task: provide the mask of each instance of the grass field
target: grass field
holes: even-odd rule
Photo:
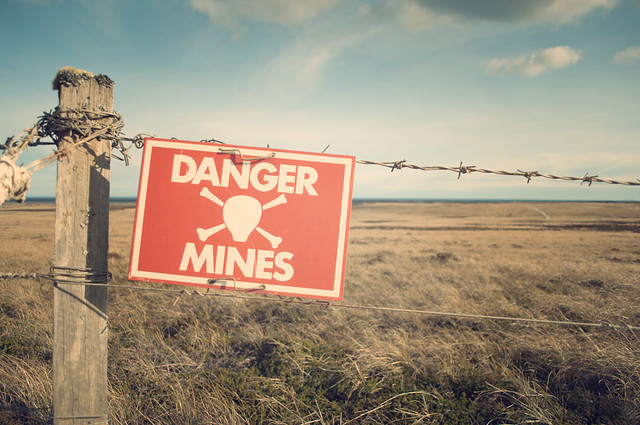
[[[109,383],[111,420],[118,424],[640,424],[640,331],[607,327],[585,327],[367,310],[283,303],[255,294],[256,300],[176,295],[116,288],[109,291]],[[344,302],[348,304],[523,318],[640,326],[640,203],[354,203],[352,214]],[[51,415],[52,284],[46,280],[0,279],[0,423],[43,424]],[[47,273],[53,251],[54,206],[46,204],[6,204],[0,210],[0,273]],[[121,204],[111,211],[109,262],[116,286],[126,284],[134,209]]]

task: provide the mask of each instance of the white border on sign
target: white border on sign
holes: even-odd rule
[[[154,147],[188,151],[200,151],[214,153],[219,153],[219,149],[237,149],[245,156],[261,157],[268,153],[276,152],[277,158],[343,165],[345,174],[342,191],[341,210],[339,222],[338,245],[335,264],[336,266],[332,290],[324,290],[268,284],[264,282],[265,292],[276,292],[303,296],[329,298],[340,298],[342,277],[346,256],[349,212],[351,199],[351,188],[353,165],[353,157],[297,152],[275,149],[255,148],[233,145],[217,145],[177,140],[153,139],[145,139],[136,212],[133,242],[129,276],[143,280],[180,284],[181,283],[211,286],[208,278],[178,274],[172,274],[144,271],[139,269],[139,259],[143,226],[143,220],[146,204],[146,194],[148,186],[151,159]],[[257,283],[238,280],[235,282],[240,285],[257,285]],[[184,144],[184,148],[175,147],[177,143]]]

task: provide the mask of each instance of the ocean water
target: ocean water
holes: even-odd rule
[[[355,204],[369,202],[381,202],[385,203],[404,202],[429,203],[441,202],[456,203],[507,203],[530,202],[564,202],[587,203],[640,203],[640,201],[614,200],[556,200],[534,199],[483,199],[439,198],[428,199],[408,198],[355,198],[351,201]],[[27,197],[26,203],[55,203],[55,197]],[[123,203],[136,203],[137,197],[111,197],[110,202],[114,204]]]
[[[27,197],[25,203],[55,203],[55,197]],[[113,197],[109,199],[111,203],[136,203],[137,197]],[[11,202],[16,202],[14,201],[8,201]]]

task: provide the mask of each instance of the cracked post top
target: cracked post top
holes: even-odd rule
[[[94,76],[93,73],[83,70],[71,67],[64,67],[59,70],[53,81],[53,89],[59,91],[61,86],[67,87],[80,85],[82,81],[91,79],[93,78],[100,85],[107,87],[111,87],[115,84],[108,76],[100,74]]]

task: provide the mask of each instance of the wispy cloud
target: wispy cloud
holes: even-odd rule
[[[634,181],[638,176],[637,165],[640,160],[640,154],[630,153],[631,152],[619,153],[598,150],[593,152],[577,152],[547,153],[541,154],[541,161],[550,173],[559,173],[580,176],[586,173],[590,175],[599,175],[599,177]]]
[[[574,64],[582,59],[582,55],[580,51],[568,46],[559,46],[548,48],[540,52],[534,53],[527,57],[523,56],[511,59],[505,58],[494,58],[489,61],[486,68],[486,72],[490,74],[509,75],[517,75],[527,77],[536,77],[551,70],[563,68]]]
[[[618,5],[618,0],[562,0],[546,1],[542,0],[534,2],[541,7],[531,17],[535,19],[563,23],[571,22],[597,9],[601,9],[607,11]],[[526,1],[517,3],[528,3]]]
[[[356,33],[350,34],[338,31],[333,35],[320,37],[312,32],[301,34],[297,40],[282,50],[258,75],[259,85],[268,90],[276,90],[285,93],[291,90],[295,92],[306,92],[313,91],[321,81],[324,75],[336,59],[368,37],[368,33]]]
[[[255,74],[251,80],[252,95],[259,93],[263,96],[274,96],[281,100],[301,94],[306,94],[315,90],[335,61],[378,30],[377,26],[368,25],[362,18],[362,13],[354,12],[350,7],[345,7],[345,13],[326,13],[336,6],[341,0],[190,0],[192,8],[208,15],[210,23],[232,29],[235,39],[248,33],[255,24],[264,23],[292,27],[295,37],[281,40],[281,44]]]
[[[640,61],[640,46],[631,46],[626,49],[615,54],[613,60],[618,63],[630,63]]]
[[[367,5],[362,5],[359,10],[358,16],[361,22],[365,22],[375,26],[396,25],[405,30],[412,31],[417,31],[433,27],[440,24],[451,24],[453,19],[425,6],[414,0],[409,0],[401,2],[389,0],[385,0],[373,6]]]

